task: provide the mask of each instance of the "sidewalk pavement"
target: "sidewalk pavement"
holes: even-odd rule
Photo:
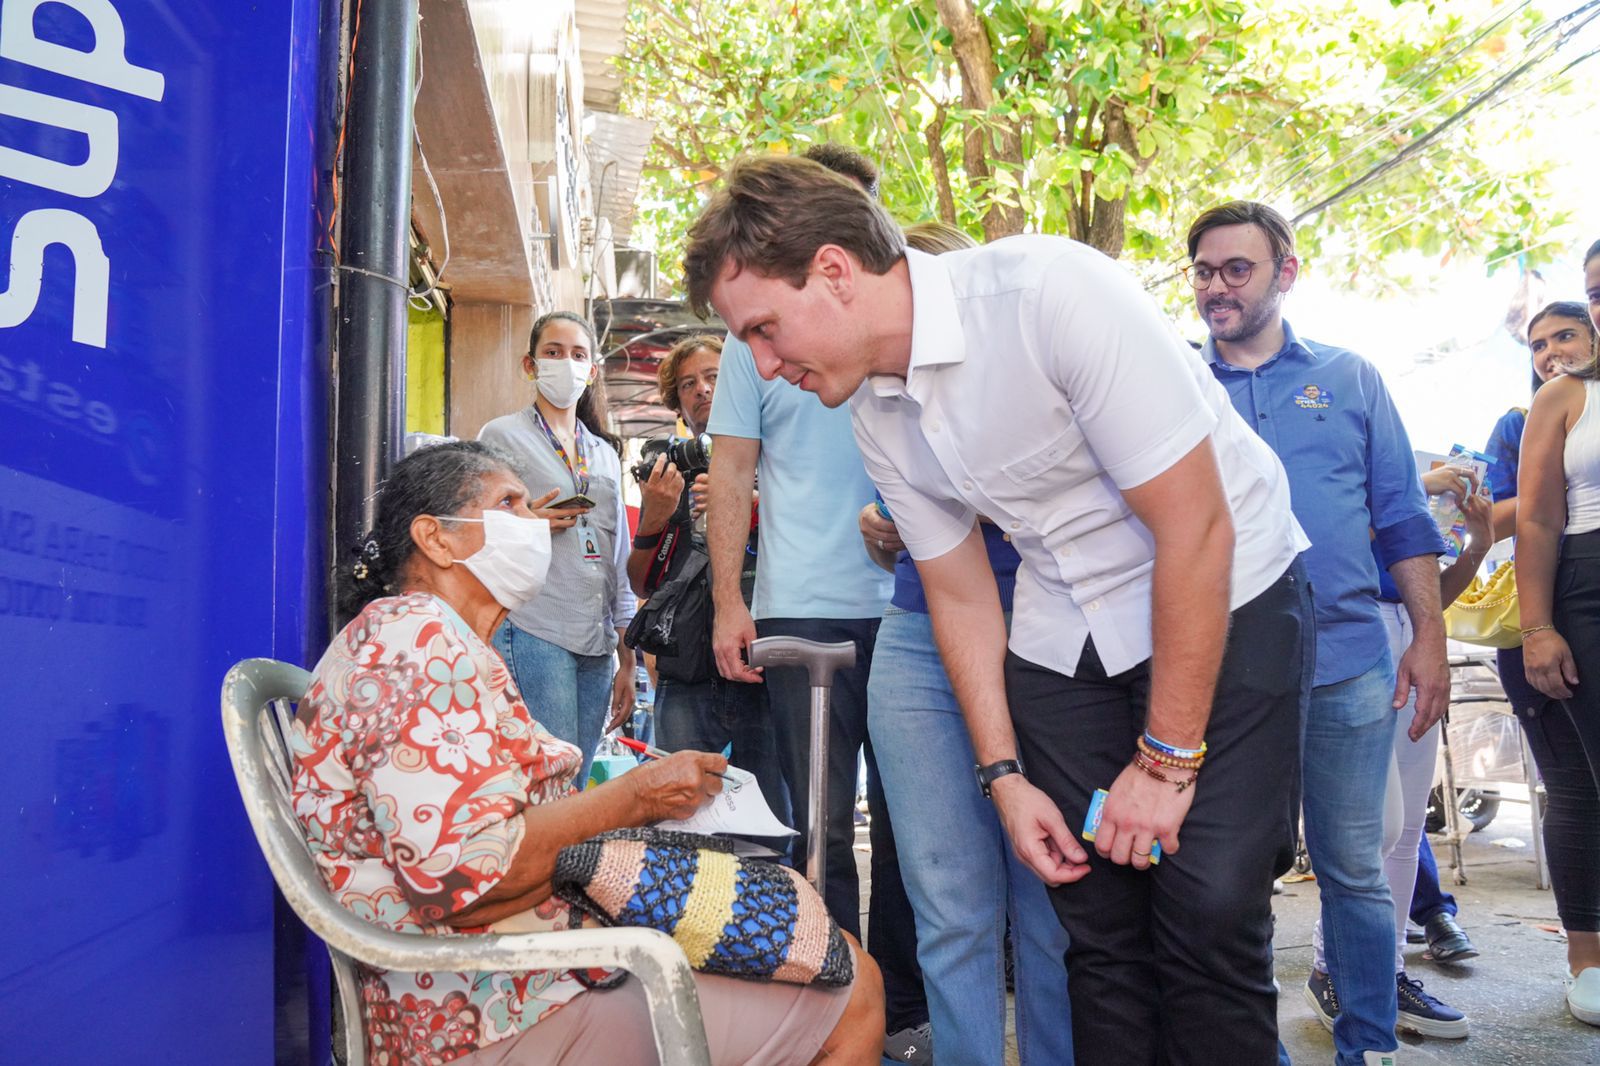
[[[1526,804],[1509,801],[1516,793],[1509,790],[1494,822],[1463,845],[1468,884],[1454,885],[1448,850],[1437,836],[1433,840],[1445,885],[1461,905],[1458,919],[1482,954],[1454,967],[1423,960],[1424,945],[1408,945],[1405,953],[1410,977],[1421,980],[1428,991],[1468,1015],[1472,1034],[1464,1040],[1427,1039],[1400,1032],[1399,1066],[1600,1066],[1600,1029],[1577,1022],[1566,1012],[1561,980],[1566,951],[1561,935],[1541,928],[1558,926],[1552,893],[1536,888],[1530,820]],[[1301,994],[1312,966],[1311,935],[1320,905],[1315,881],[1286,884],[1284,894],[1274,897],[1276,974],[1282,987],[1279,1009],[1280,1036],[1294,1063],[1304,1066],[1325,1066],[1333,1061],[1332,1041]],[[863,928],[869,884],[864,831],[858,833],[857,857],[861,872]],[[1014,1036],[1008,1042],[1006,1066],[1018,1066]]]

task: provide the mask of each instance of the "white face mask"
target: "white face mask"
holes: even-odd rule
[[[591,363],[569,359],[536,359],[536,387],[548,402],[557,408],[565,410],[575,405],[588,385]]]
[[[455,560],[476,576],[498,603],[509,610],[516,610],[534,599],[544,586],[551,555],[549,522],[543,519],[519,517],[501,510],[485,510],[481,519],[438,515],[443,521],[480,522],[484,525],[484,546],[465,560]]]

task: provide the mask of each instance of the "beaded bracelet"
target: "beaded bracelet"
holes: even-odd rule
[[[1162,783],[1173,784],[1180,793],[1193,785],[1198,775],[1198,768],[1194,769],[1188,778],[1180,780],[1171,779],[1161,770],[1160,765],[1141,751],[1135,754],[1134,765],[1143,772]]]
[[[1183,748],[1168,744],[1157,739],[1148,730],[1143,733],[1143,740],[1158,752],[1180,758],[1203,758],[1207,750],[1207,746],[1203,741],[1197,749]]]
[[[1205,758],[1203,753],[1196,756],[1179,756],[1166,753],[1151,746],[1144,737],[1139,737],[1136,743],[1138,752],[1149,758],[1154,762],[1175,769],[1186,769],[1197,770],[1203,765]]]

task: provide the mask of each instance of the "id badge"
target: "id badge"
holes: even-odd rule
[[[602,560],[596,528],[587,520],[587,516],[580,516],[576,524],[576,530],[580,535],[580,540],[582,555],[585,561],[598,563]]]

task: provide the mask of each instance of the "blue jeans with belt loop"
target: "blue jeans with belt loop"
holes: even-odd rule
[[[532,718],[557,738],[578,746],[584,758],[575,784],[579,789],[586,787],[594,757],[609,714],[613,675],[613,660],[610,655],[596,656],[578,654],[524,631],[507,621],[494,635],[493,645],[507,664]]]
[[[869,684],[869,728],[896,834],[901,872],[916,920],[917,956],[922,968],[937,1058],[952,1063],[999,1063],[1004,1060],[1006,999],[1003,942],[1009,913],[1015,954],[1016,1032],[1021,1063],[1070,1066],[1073,1060],[1065,955],[1069,940],[1051,905],[1043,882],[1014,856],[991,803],[984,798],[973,776],[975,757],[964,721],[935,645],[929,615],[889,607],[879,629]]]
[[[1302,749],[1305,836],[1321,896],[1324,943],[1330,974],[1342,1010],[1333,1027],[1337,1066],[1363,1066],[1363,1052],[1396,1050],[1397,996],[1394,967],[1394,910],[1382,862],[1385,797],[1397,715],[1392,706],[1396,671],[1387,649],[1379,662],[1355,678],[1313,689]]]

